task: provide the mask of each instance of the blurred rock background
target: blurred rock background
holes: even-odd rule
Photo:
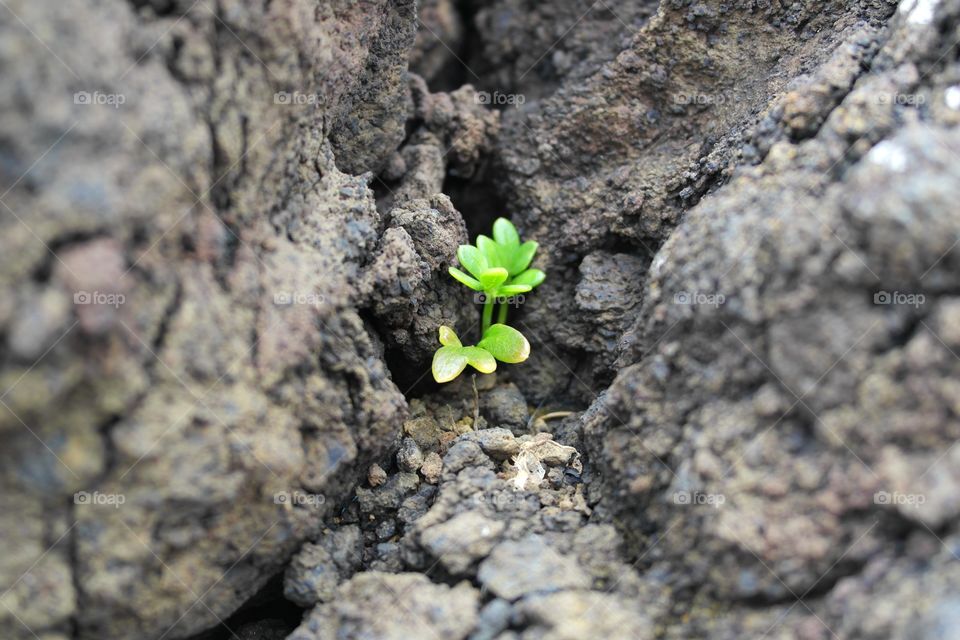
[[[270,589],[305,542],[317,542],[377,461],[387,466],[409,423],[412,399],[432,390],[428,370],[438,324],[454,325],[466,341],[477,328],[472,299],[445,275],[457,246],[505,214],[542,247],[538,262],[550,277],[513,317],[534,346],[530,362],[497,374],[528,404],[584,411],[565,423],[565,437],[582,449],[590,526],[606,526],[600,545],[630,569],[629,603],[647,619],[631,637],[949,638],[958,626],[960,371],[960,168],[960,0],[866,0],[808,3],[703,0],[407,1],[98,0],[85,3],[0,1],[0,514],[0,617],[6,638],[188,638],[212,628]],[[598,599],[567,584],[552,604],[522,599],[520,623],[499,628],[471,590],[453,588],[451,599],[475,625],[438,626],[442,637],[563,637],[548,613]],[[443,601],[448,577],[424,574],[374,582],[360,575],[343,588],[348,607],[310,614],[346,630],[350,603],[377,602],[410,588]]]

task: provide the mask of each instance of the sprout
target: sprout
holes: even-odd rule
[[[496,368],[496,360],[506,363],[521,363],[529,357],[530,344],[520,332],[506,324],[509,303],[542,283],[546,276],[542,270],[529,268],[538,247],[535,241],[521,242],[517,230],[509,220],[498,218],[493,225],[493,239],[480,234],[475,245],[460,245],[456,255],[462,269],[450,267],[449,272],[452,277],[470,289],[483,293],[483,307],[481,327],[482,338],[476,346],[463,346],[452,328],[442,325],[439,330],[440,347],[434,355],[432,367],[434,378],[440,383],[452,381],[469,365],[482,373],[492,373]],[[492,323],[494,309],[498,304],[497,324]]]
[[[468,364],[483,373],[492,373],[496,368],[496,360],[492,354],[479,346],[463,346],[452,328],[442,325],[439,330],[439,338],[442,346],[435,352],[432,365],[433,374],[436,380],[441,383],[452,381],[461,373]]]
[[[525,361],[529,355],[530,345],[526,338],[514,328],[501,324],[494,324],[489,328],[484,337],[477,346],[463,346],[453,329],[442,325],[439,330],[439,338],[442,345],[434,354],[432,369],[435,379],[440,383],[452,381],[463,371],[468,364],[482,373],[491,373],[497,369],[497,360],[507,363],[519,363]]]

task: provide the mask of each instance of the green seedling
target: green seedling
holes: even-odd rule
[[[544,281],[545,273],[539,269],[529,268],[538,247],[535,241],[521,242],[516,229],[510,221],[500,217],[494,222],[493,239],[480,234],[475,245],[461,245],[457,252],[458,262],[466,271],[451,266],[449,272],[452,277],[472,290],[482,294],[481,339],[477,345],[464,347],[452,328],[440,326],[439,337],[442,346],[435,354],[432,367],[434,377],[439,382],[448,382],[456,378],[468,364],[483,373],[492,373],[496,368],[496,360],[507,363],[521,363],[529,357],[530,344],[520,332],[506,324],[509,305]],[[493,323],[494,310],[498,305],[497,324]]]
[[[507,363],[520,363],[528,358],[530,351],[530,344],[523,335],[514,328],[501,324],[495,324],[490,326],[483,339],[475,346],[463,346],[453,329],[442,325],[439,330],[439,338],[442,345],[435,353],[432,366],[433,375],[438,382],[442,383],[454,380],[469,364],[482,373],[491,373],[497,369],[497,360]]]
[[[478,236],[476,246],[462,245],[458,248],[457,256],[460,263],[470,274],[451,266],[448,273],[467,287],[484,294],[484,306],[481,329],[483,333],[491,325],[494,307],[499,304],[498,322],[502,324],[506,322],[509,303],[514,297],[528,292],[542,283],[546,276],[542,270],[528,268],[538,247],[538,243],[534,241],[520,242],[519,235],[511,221],[499,217],[493,225],[493,239],[483,235]]]

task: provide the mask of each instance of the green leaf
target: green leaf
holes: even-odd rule
[[[538,269],[529,269],[512,278],[509,283],[512,285],[528,285],[531,289],[537,287],[545,280],[546,274],[542,271]]]
[[[438,383],[445,383],[453,380],[461,373],[468,363],[468,358],[463,352],[463,347],[453,346],[443,346],[435,352],[432,362],[432,372],[435,379]]]
[[[514,225],[508,220],[501,217],[494,222],[493,229],[493,236],[497,243],[505,247],[514,247],[520,244],[520,240],[519,235]]]
[[[492,291],[498,288],[501,284],[507,280],[508,276],[508,272],[506,269],[499,267],[486,269],[480,276],[480,282],[483,287],[484,291]]]
[[[511,276],[519,274],[528,268],[538,247],[537,241],[527,241],[515,249],[511,258],[509,269]]]
[[[462,271],[454,267],[449,267],[448,272],[451,276],[466,286],[476,291],[483,291],[483,287],[480,282]]]
[[[457,252],[457,256],[460,264],[470,272],[475,278],[479,278],[482,273],[490,267],[486,258],[479,249],[471,245],[460,245]]]
[[[444,346],[450,346],[461,347],[462,345],[454,330],[450,327],[446,326],[439,326],[439,341]]]
[[[477,346],[462,347],[462,352],[467,358],[469,364],[482,373],[488,374],[494,372],[497,366],[494,356],[484,349]]]
[[[497,369],[496,361],[491,353],[477,346],[462,347],[463,346],[443,346],[435,352],[432,363],[432,372],[436,381],[440,383],[450,382],[460,375],[468,364],[483,373],[491,373]]]
[[[501,286],[498,290],[498,296],[510,296],[529,292],[532,288],[531,286],[523,284],[510,284]]]
[[[487,351],[498,360],[508,363],[519,363],[525,361],[530,355],[530,345],[526,338],[517,330],[504,324],[493,324],[487,330],[477,346]]]
[[[476,245],[487,259],[488,267],[507,267],[504,254],[503,256],[499,250],[498,245],[493,239],[480,234],[477,238]]]

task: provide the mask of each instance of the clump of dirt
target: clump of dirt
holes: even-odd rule
[[[578,638],[626,633],[634,638],[647,635],[649,620],[637,608],[638,576],[619,554],[619,537],[612,525],[595,516],[587,497],[584,466],[573,415],[560,422],[542,420],[542,410],[531,415],[523,395],[511,384],[497,384],[494,376],[484,376],[476,396],[470,378],[457,381],[434,395],[411,401],[411,417],[404,423],[402,443],[395,455],[372,466],[366,482],[340,510],[330,517],[320,537],[300,551],[285,573],[285,595],[302,607],[314,606],[292,639],[441,637],[446,638]]]

